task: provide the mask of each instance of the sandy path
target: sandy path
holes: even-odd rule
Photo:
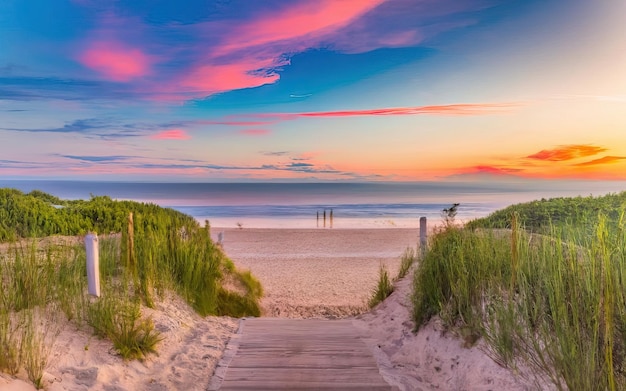
[[[262,305],[265,316],[296,317],[345,317],[363,312],[370,295],[376,284],[380,265],[385,264],[392,277],[397,274],[401,256],[407,247],[415,247],[419,237],[419,230],[413,229],[294,229],[290,230],[272,229],[214,229],[211,233],[217,238],[218,232],[224,231],[224,250],[238,267],[248,269],[261,281],[266,293]]]

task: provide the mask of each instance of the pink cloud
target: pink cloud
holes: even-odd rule
[[[92,69],[110,79],[116,81],[126,82],[136,78],[144,76],[150,73],[151,63],[151,58],[139,49],[126,46],[120,43],[113,41],[99,41],[92,44],[79,55],[78,59],[83,65]]]
[[[420,106],[357,110],[314,112],[290,113],[276,113],[260,114],[257,116],[287,120],[306,117],[341,117],[364,116],[385,116],[408,115],[448,115],[452,116],[459,115],[480,115],[496,113],[518,105],[513,103],[486,103],[484,104],[462,104],[440,105]]]
[[[499,175],[506,176],[515,174],[520,172],[523,170],[516,168],[512,168],[500,167],[488,165],[476,165],[478,166],[471,167],[463,171],[462,174],[480,174]]]
[[[238,89],[257,87],[266,84],[271,84],[278,80],[279,76],[274,72],[252,72],[271,66],[271,62],[266,61],[260,62],[246,62],[218,65],[201,65],[192,70],[179,84],[185,88],[186,92],[201,92],[204,94],[211,94]]]
[[[188,140],[192,137],[183,130],[179,129],[169,129],[171,130],[166,130],[153,135],[149,137],[153,139],[164,140]]]
[[[302,2],[284,10],[265,15],[245,25],[234,30],[232,35],[221,48],[222,53],[259,45],[288,40],[314,34],[318,35],[342,28],[365,13],[385,2],[387,0],[319,0],[314,2]]]
[[[191,66],[184,77],[170,84],[166,93],[162,95],[164,99],[180,99],[180,94],[187,97],[201,97],[238,89],[251,88],[274,83],[280,79],[277,69],[290,63],[286,54],[305,50],[319,44],[323,37],[338,30],[387,0],[320,0],[315,2],[303,1],[277,12],[267,13],[236,27],[227,26],[223,41],[218,43]],[[205,34],[214,40],[214,24],[204,24]]]
[[[563,161],[595,155],[608,150],[606,148],[590,145],[563,145],[550,150],[543,150],[532,155],[527,156],[527,158],[548,161]]]
[[[241,134],[251,136],[263,136],[268,135],[272,132],[271,131],[266,129],[246,129],[238,131]]]

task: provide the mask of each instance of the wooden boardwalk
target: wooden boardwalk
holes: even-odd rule
[[[209,390],[383,390],[387,391],[398,390],[384,381],[372,354],[350,320],[293,319],[256,318],[245,320],[233,348],[228,350],[218,368]]]

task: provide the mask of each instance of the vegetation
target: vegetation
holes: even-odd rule
[[[429,251],[416,269],[412,299],[414,306],[413,318],[418,329],[437,314],[447,326],[456,329],[470,345],[482,336],[492,357],[505,366],[523,368],[550,381],[560,390],[613,390],[626,389],[626,214],[625,193],[603,197],[544,200],[513,206],[459,228],[451,226],[444,227],[433,237]],[[485,228],[509,228],[505,230],[485,230]]]
[[[417,258],[417,252],[412,247],[407,247],[404,253],[401,258],[401,262],[400,266],[396,280],[404,278],[408,273],[411,267],[415,262]]]
[[[384,264],[380,264],[379,277],[377,285],[373,292],[368,304],[371,309],[383,301],[393,293],[394,288],[391,280],[390,280],[388,272]]]
[[[626,204],[626,192],[598,197],[568,197],[538,200],[530,202],[513,205],[495,212],[485,218],[477,219],[466,224],[466,228],[511,228],[511,217],[514,213],[519,216],[520,223],[527,231],[549,234],[553,226],[571,225],[580,228],[585,225],[590,229],[581,232],[588,236],[594,233],[590,230],[598,223],[600,214],[604,217],[613,230],[616,226],[622,206]]]
[[[16,189],[2,188],[0,192],[0,241],[11,241],[23,238],[43,237],[53,235],[67,235],[72,236],[83,235],[90,231],[105,234],[121,232],[125,226],[130,211],[144,216],[144,223],[148,226],[165,230],[176,227],[189,226],[197,226],[197,222],[193,218],[172,209],[162,208],[154,204],[141,203],[130,201],[115,201],[107,196],[92,196],[90,200],[63,200],[37,190],[26,194]]]
[[[396,277],[393,281],[390,280],[388,272],[384,264],[380,264],[379,274],[379,278],[376,286],[373,290],[370,298],[368,302],[369,307],[372,308],[389,297],[394,290],[393,282],[397,281],[405,277],[416,260],[416,252],[412,247],[407,247],[401,258],[400,268]]]
[[[143,359],[147,354],[154,353],[162,338],[150,319],[141,315],[141,305],[151,307],[170,290],[179,293],[200,315],[259,316],[260,310],[258,302],[263,293],[260,283],[248,272],[240,272],[210,238],[208,221],[203,228],[192,218],[173,210],[130,201],[114,201],[107,197],[93,197],[87,201],[66,201],[38,191],[26,194],[10,189],[0,189],[0,238],[10,241],[0,253],[0,371],[14,374],[21,368],[25,368],[30,380],[39,388],[49,352],[62,323],[59,314],[80,327],[89,326],[96,335],[111,340],[116,351],[125,359]],[[111,234],[101,236],[99,242],[101,298],[89,298],[86,285],[86,250],[81,244],[59,243],[62,239],[45,239],[51,244],[41,244],[36,240],[14,240],[52,235],[79,235],[90,231]]]

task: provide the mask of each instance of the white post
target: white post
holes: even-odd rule
[[[426,251],[427,245],[427,218],[425,217],[421,217],[420,220],[420,250],[422,255],[424,255]]]
[[[85,243],[87,267],[88,289],[89,294],[100,297],[100,289],[99,266],[99,250],[97,233],[88,233],[85,238]]]
[[[224,232],[222,231],[221,230],[218,234],[218,245],[223,248],[224,236]]]

